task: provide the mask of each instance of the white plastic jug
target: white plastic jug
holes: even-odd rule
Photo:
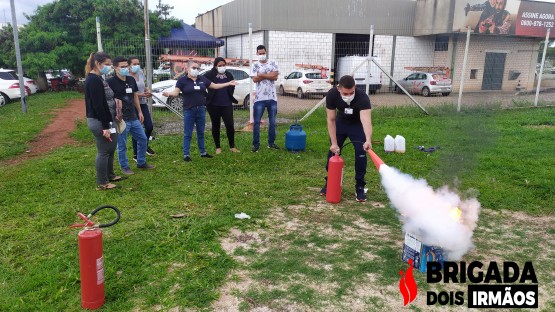
[[[387,152],[394,152],[395,150],[395,140],[389,134],[385,137],[384,142],[384,151]]]
[[[400,135],[396,135],[395,140],[394,138],[395,152],[401,153],[405,153],[406,148],[405,145],[405,139],[404,137]]]

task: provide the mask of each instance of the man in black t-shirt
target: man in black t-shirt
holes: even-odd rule
[[[116,99],[121,101],[121,108],[122,116],[119,116],[119,110],[120,106],[118,103],[118,120],[122,117],[126,124],[126,128],[118,137],[118,159],[122,172],[127,175],[135,174],[130,168],[127,155],[126,154],[127,150],[126,146],[127,138],[127,134],[131,133],[132,137],[137,141],[137,168],[144,169],[152,169],[156,167],[146,163],[147,138],[141,123],[144,119],[141,109],[137,93],[138,89],[135,79],[129,75],[129,67],[127,59],[121,57],[117,57],[113,60],[116,75],[108,80],[108,84],[113,91]]]
[[[366,202],[366,195],[364,189],[366,168],[367,164],[366,151],[372,148],[371,141],[372,132],[371,113],[371,106],[369,98],[364,91],[356,88],[355,80],[352,76],[346,75],[340,78],[338,87],[330,89],[326,97],[327,119],[328,132],[330,137],[331,145],[328,155],[328,162],[334,153],[340,153],[340,148],[348,137],[353,144],[355,151],[355,176],[356,184],[355,189],[357,202]],[[325,195],[327,190],[327,184],[321,189],[321,195]],[[329,168],[326,164],[326,170]]]

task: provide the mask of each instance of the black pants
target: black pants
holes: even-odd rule
[[[150,137],[153,131],[153,124],[150,112],[147,104],[141,104],[140,106],[144,117],[144,121],[143,124],[145,129],[145,133],[147,138],[147,146],[148,148],[148,143],[150,139]],[[137,142],[133,137],[132,141],[133,147],[133,155],[136,156],[137,154]]]
[[[221,120],[223,120],[225,126],[230,148],[235,148],[234,136],[233,105],[225,106],[216,106],[210,105],[206,107],[211,119],[212,127],[212,134],[215,144],[216,148],[221,148],[220,141],[220,136]]]
[[[366,184],[365,180],[365,176],[367,165],[366,151],[363,150],[363,145],[366,140],[363,127],[361,123],[351,124],[346,124],[336,121],[336,134],[338,146],[341,148],[348,137],[354,146],[355,154],[355,173],[356,187],[362,187]],[[333,154],[330,150],[328,153],[328,162],[326,162],[326,172],[328,169],[328,163]]]

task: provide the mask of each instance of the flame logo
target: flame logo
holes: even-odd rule
[[[408,262],[409,266],[405,273],[402,269],[399,273],[401,277],[399,283],[399,290],[403,296],[404,302],[404,306],[414,301],[417,295],[418,291],[417,285],[414,279],[413,274],[413,260],[409,258]]]

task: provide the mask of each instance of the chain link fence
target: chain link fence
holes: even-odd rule
[[[210,69],[215,56],[221,56],[227,59],[228,67],[242,84],[236,88],[237,109],[248,110],[250,99],[250,58],[256,54],[255,47],[261,44],[266,45],[269,59],[276,61],[280,69],[280,77],[275,83],[278,96],[278,112],[289,119],[300,118],[310,109],[322,102],[326,92],[335,85],[340,77],[346,74],[353,74],[359,88],[367,89],[374,107],[415,105],[415,101],[424,108],[439,105],[457,106],[462,87],[461,108],[480,106],[499,108],[534,106],[543,50],[542,39],[510,36],[478,35],[471,34],[467,50],[465,32],[446,35],[411,37],[406,36],[374,35],[371,40],[368,34],[341,34],[268,30],[220,38],[224,44],[218,47],[200,44],[184,44],[179,41],[151,41],[152,50],[153,82],[175,79],[184,73],[190,60],[200,63],[202,69]],[[144,41],[130,41],[103,39],[104,50],[113,56],[138,56],[145,65],[145,54]],[[555,99],[555,60],[547,58],[544,63],[538,105],[550,105]],[[466,68],[463,73],[463,66],[466,58]],[[369,61],[370,50],[373,60]],[[386,32],[377,29],[376,33]]]

